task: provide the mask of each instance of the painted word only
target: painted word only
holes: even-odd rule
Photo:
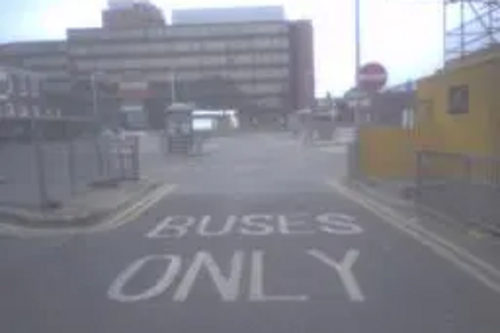
[[[207,252],[197,252],[191,261],[186,264],[187,268],[183,270],[184,265],[183,258],[177,255],[168,254],[150,255],[139,259],[132,263],[121,272],[111,285],[108,291],[108,296],[111,300],[126,303],[145,301],[162,295],[172,288],[172,299],[176,302],[186,301],[191,293],[199,275],[210,277],[217,294],[220,295],[221,301],[232,302],[241,300],[253,302],[303,302],[309,300],[309,295],[303,294],[296,294],[280,295],[266,291],[265,285],[264,260],[266,254],[262,251],[252,251],[248,253],[241,251],[235,251],[231,257],[229,265],[219,265],[211,254]],[[306,251],[307,256],[314,258],[335,275],[335,281],[339,281],[343,287],[349,300],[353,302],[363,302],[365,298],[353,272],[353,267],[361,253],[356,249],[349,249],[339,261],[335,260],[320,250],[311,249]],[[145,276],[148,266],[160,267],[161,273],[154,282],[140,288],[131,288],[134,282]],[[243,272],[249,272],[249,279],[243,278]],[[241,281],[249,281],[248,285],[243,286]],[[222,267],[226,268],[225,273]]]
[[[356,219],[348,215],[336,213],[326,213],[315,216],[309,217],[304,214],[286,215],[255,214],[240,216],[232,215],[228,216],[224,219],[217,219],[208,215],[199,217],[189,216],[168,216],[147,233],[146,237],[151,238],[181,238],[191,233],[195,233],[199,236],[206,237],[215,237],[236,235],[253,236],[267,236],[275,234],[288,235],[309,235],[317,233],[324,233],[336,235],[352,235],[362,233],[363,231],[362,227],[355,223]]]

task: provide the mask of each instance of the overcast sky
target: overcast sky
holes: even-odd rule
[[[391,84],[395,84],[433,72],[442,62],[442,12],[440,0],[362,0],[362,58],[364,62],[376,60],[382,63],[388,68]],[[350,88],[354,81],[353,0],[163,0],[150,0],[168,12],[172,8],[212,7],[276,4],[285,6],[288,17],[292,19],[312,19],[314,23],[317,90],[317,94],[321,95],[328,91],[339,94]],[[100,26],[100,10],[106,6],[106,0],[15,0],[2,2],[2,18],[0,22],[0,40],[4,42],[22,39],[53,39],[64,38],[66,27]]]

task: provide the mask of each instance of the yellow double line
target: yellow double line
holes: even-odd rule
[[[88,234],[112,230],[135,220],[142,214],[160,201],[166,196],[172,193],[177,187],[177,185],[169,184],[165,184],[146,195],[140,200],[132,204],[128,207],[119,211],[100,224],[89,227],[79,227],[59,229],[39,229],[27,228],[20,226],[8,225],[2,226],[1,232],[4,234],[21,238],[27,238],[49,236],[59,236],[81,234]]]
[[[115,229],[136,219],[146,211],[152,207],[166,196],[172,193],[177,187],[177,185],[169,184],[165,184],[152,192],[141,200],[136,202],[129,207],[123,210],[118,212],[102,223],[94,227],[88,229],[88,231],[93,232],[107,231],[110,230]]]
[[[381,204],[365,196],[360,195],[338,182],[329,180],[327,184],[340,194],[349,199],[355,202],[379,217],[382,221],[403,232],[431,250],[437,255],[450,262],[463,271],[478,280],[483,284],[496,292],[500,293],[500,272],[497,268],[474,255],[468,251],[432,232],[423,227],[415,218],[411,219],[406,218],[391,208]]]

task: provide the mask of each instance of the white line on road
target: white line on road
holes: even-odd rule
[[[192,289],[197,277],[204,266],[221,296],[222,300],[227,302],[231,301],[235,301],[238,299],[240,290],[240,282],[242,278],[244,254],[244,251],[236,251],[233,256],[229,265],[231,269],[226,278],[223,274],[222,270],[218,265],[210,253],[206,252],[198,252],[195,257],[192,263],[185,274],[184,278],[180,282],[177,290],[173,297],[174,301],[181,302],[186,300]]]
[[[414,219],[406,219],[392,209],[361,196],[335,181],[327,181],[327,184],[340,194],[351,200],[380,217],[382,221],[394,227],[410,236],[414,239],[430,249],[436,254],[454,264],[463,271],[475,278],[494,291],[500,294],[500,271],[490,264],[482,260],[464,249],[437,235],[418,224],[416,224]]]
[[[161,294],[171,285],[181,268],[181,260],[178,256],[170,255],[150,255],[135,261],[124,270],[111,285],[108,291],[108,297],[112,300],[123,302],[134,302],[148,299],[159,296]],[[124,290],[127,283],[148,263],[154,261],[159,261],[168,262],[165,272],[159,277],[154,285],[143,291],[137,294],[125,294]]]
[[[309,300],[307,295],[266,295],[264,288],[264,267],[263,263],[264,259],[264,251],[254,251],[252,254],[252,267],[250,281],[250,301],[257,302],[270,302],[268,301],[287,302],[296,301],[301,302]]]
[[[344,257],[341,262],[337,262],[330,258],[325,254],[318,250],[312,249],[308,251],[308,253],[326,265],[334,269],[338,274],[340,278],[351,301],[356,302],[364,302],[365,298],[357,281],[352,271],[352,268],[358,257],[359,257],[360,251],[356,249],[349,249]]]

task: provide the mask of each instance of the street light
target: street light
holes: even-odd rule
[[[355,24],[355,81],[354,79],[355,85],[355,89],[358,89],[360,85],[359,82],[361,62],[361,7],[361,3],[360,5],[361,0],[355,0],[355,16],[354,20]],[[354,121],[357,129],[359,123],[359,105],[356,105],[354,109]]]
[[[104,160],[100,145],[99,138],[101,126],[102,118],[98,106],[98,100],[96,82],[96,78],[99,76],[104,76],[105,74],[101,72],[93,72],[90,76],[91,82],[91,86],[93,102],[93,111],[97,129],[99,131],[96,135],[94,140],[97,159],[97,164],[99,177],[102,182],[104,175]]]
[[[173,66],[171,69],[170,76],[171,77],[170,88],[171,100],[172,100],[171,104],[177,103],[176,102],[177,97],[176,76],[176,70]]]
[[[98,106],[98,100],[96,82],[96,78],[100,76],[104,76],[106,74],[102,72],[93,72],[90,77],[91,79],[91,87],[93,98],[93,111],[96,122],[98,124],[98,128],[100,127],[102,119],[101,120],[101,115]]]

